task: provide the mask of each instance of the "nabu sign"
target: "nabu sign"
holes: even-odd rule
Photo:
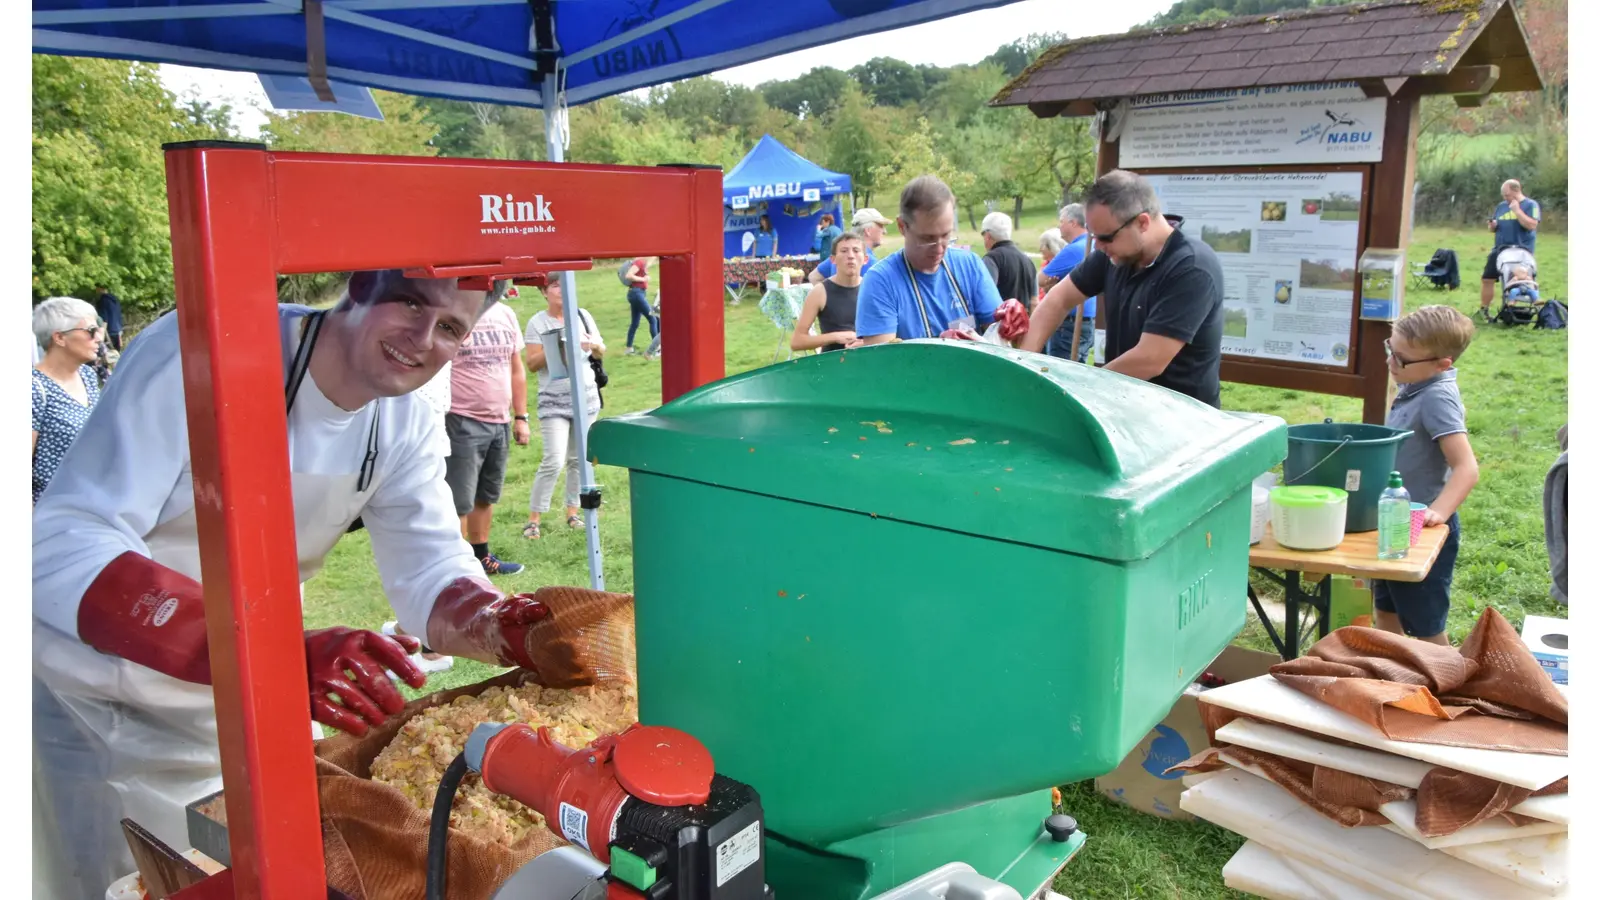
[[[749,188],[747,196],[751,199],[764,199],[785,198],[799,196],[802,192],[802,182],[787,182],[754,186]]]

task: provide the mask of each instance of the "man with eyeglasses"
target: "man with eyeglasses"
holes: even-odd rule
[[[1003,301],[980,258],[970,251],[950,248],[956,226],[955,196],[937,176],[925,175],[913,179],[902,191],[897,224],[906,241],[904,249],[889,255],[865,276],[858,296],[855,333],[866,344],[886,343],[890,340],[945,337],[968,339],[997,320],[1002,323],[1001,336],[1010,341],[1026,328],[1026,309],[1013,297]]]
[[[1096,295],[1106,308],[1106,369],[1152,382],[1220,408],[1220,370],[1223,317],[1223,275],[1217,255],[1208,245],[1181,232],[1182,216],[1163,216],[1153,187],[1136,173],[1116,169],[1097,180],[1084,198],[1086,223],[1097,248],[1048,292],[1032,313],[1030,324],[1018,347],[1041,353],[1068,313]]]
[[[33,702],[36,801],[50,816],[42,839],[63,850],[60,897],[94,898],[133,864],[117,822],[132,817],[169,844],[187,839],[184,805],[220,788],[220,759],[195,504],[219,502],[213,485],[198,480],[191,467],[184,373],[176,316],[166,315],[141,332],[36,505],[32,520]],[[404,701],[389,673],[418,689],[425,676],[410,656],[424,636],[434,651],[499,666],[542,667],[541,676],[561,680],[571,652],[542,638],[563,619],[545,600],[575,589],[508,594],[492,586],[462,534],[436,443],[439,421],[417,391],[454,357],[476,324],[510,286],[464,287],[454,278],[411,278],[392,270],[353,273],[344,296],[328,311],[280,304],[266,347],[280,350],[285,382],[288,478],[300,583],[310,580],[356,517],[363,519],[387,599],[412,638],[341,626],[303,630],[303,652],[279,661],[284,678],[303,687],[313,721],[359,735],[402,711]],[[293,594],[260,598],[298,616],[300,598]],[[235,515],[248,517],[260,504],[238,496]],[[607,604],[629,602],[620,596],[581,592]]]

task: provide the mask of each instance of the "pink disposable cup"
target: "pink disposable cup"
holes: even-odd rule
[[[1427,508],[1426,504],[1411,503],[1411,512],[1410,543],[1414,546],[1418,544],[1424,527],[1425,515]]]

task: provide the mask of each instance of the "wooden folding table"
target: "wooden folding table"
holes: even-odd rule
[[[1285,548],[1275,541],[1270,522],[1261,541],[1250,548],[1249,563],[1253,569],[1283,587],[1285,594],[1285,633],[1280,637],[1252,587],[1248,588],[1248,597],[1279,654],[1286,660],[1296,658],[1300,652],[1301,606],[1306,605],[1319,615],[1318,637],[1326,636],[1329,629],[1329,603],[1331,596],[1331,578],[1323,577],[1318,585],[1308,592],[1302,585],[1301,574],[1339,575],[1404,582],[1420,582],[1427,577],[1448,535],[1448,527],[1442,524],[1424,529],[1406,557],[1398,560],[1378,559],[1376,531],[1347,534],[1344,541],[1334,549],[1323,551],[1304,551]]]

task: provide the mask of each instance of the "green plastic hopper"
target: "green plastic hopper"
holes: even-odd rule
[[[1286,455],[1285,423],[1275,418],[1222,412],[1149,383],[1064,361],[989,345],[915,341],[805,357],[708,384],[651,412],[602,420],[591,431],[597,461],[630,469],[641,719],[687,730],[712,750],[718,771],[756,787],[766,813],[769,881],[780,899],[860,900],[949,862],[962,861],[1030,896],[1062,867],[1083,838],[1057,844],[1043,831],[1051,787],[1109,772],[1145,736],[1244,623],[1252,480]]]

